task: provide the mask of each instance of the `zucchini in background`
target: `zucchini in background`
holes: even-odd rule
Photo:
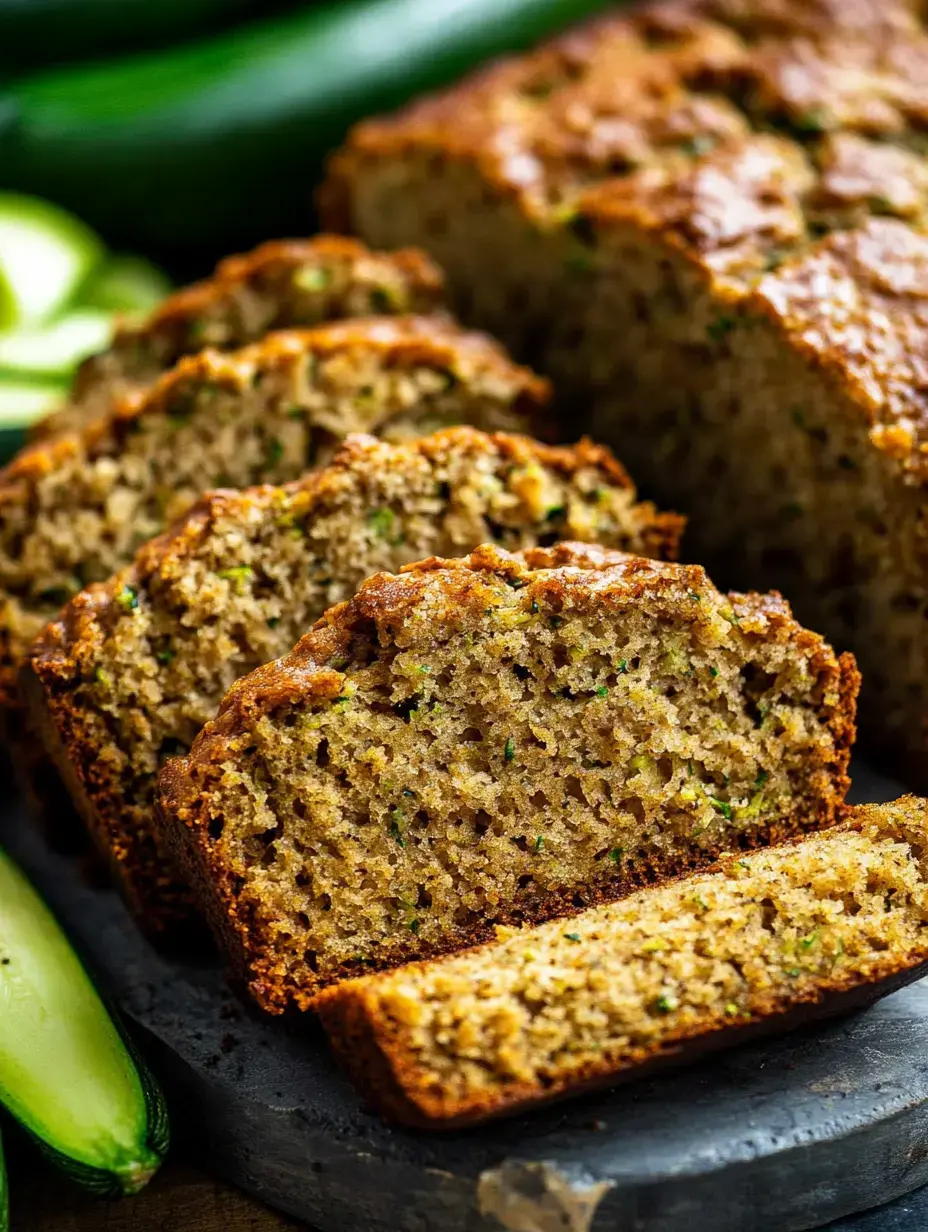
[[[25,374],[41,379],[58,379],[65,383],[83,358],[108,347],[113,331],[112,315],[95,309],[83,309],[73,311],[51,323],[40,327],[9,332],[0,332],[0,375],[9,371],[13,376]]]
[[[118,244],[153,252],[202,256],[308,228],[311,192],[325,155],[341,141],[350,125],[367,115],[397,106],[424,90],[445,84],[492,56],[523,48],[605,6],[606,0],[322,0],[298,11],[156,55],[40,76],[15,83],[0,99],[0,184],[54,198],[76,212]]]
[[[163,1099],[155,1082],[113,1022],[61,929],[34,889],[8,857],[0,851],[0,1101],[40,1144],[46,1154],[73,1178],[98,1193],[113,1196],[137,1192],[159,1168],[168,1145],[168,1123]]]
[[[46,201],[16,194],[4,194],[0,199],[0,330],[44,320],[61,308],[103,257],[105,247],[92,230],[74,216]]]
[[[0,0],[0,71],[14,73],[59,61],[96,57],[119,51],[140,49],[186,37],[226,21],[239,18],[250,9],[255,10],[268,0],[97,0]]]
[[[171,283],[159,269],[144,258],[128,255],[119,255],[111,258],[92,272],[77,292],[76,299],[82,308],[98,309],[105,312],[138,315],[147,314],[171,292]]]
[[[171,290],[163,273],[141,257],[108,255],[100,238],[74,215],[46,201],[19,194],[0,194],[0,463],[23,445],[27,426],[65,400],[75,370],[84,358],[109,346],[116,317],[149,313]]]
[[[10,454],[24,442],[26,429],[41,416],[57,409],[67,397],[68,384],[63,382],[25,380],[0,374],[0,461]]]

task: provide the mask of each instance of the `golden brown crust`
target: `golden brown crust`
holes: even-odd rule
[[[257,373],[291,366],[295,358],[310,353],[322,358],[358,347],[378,354],[385,366],[401,368],[422,365],[448,369],[453,375],[462,372],[495,374],[523,385],[523,406],[536,412],[550,400],[550,384],[526,367],[514,366],[501,346],[485,334],[463,330],[452,321],[435,315],[349,319],[306,330],[281,330],[233,353],[208,349],[186,357],[162,376],[146,394],[124,397],[107,417],[96,420],[77,432],[68,432],[25,447],[0,472],[0,503],[23,500],[25,483],[51,472],[59,462],[82,451],[93,457],[99,450],[110,451],[142,416],[170,414],[174,399],[183,395],[188,385],[212,384],[237,390],[250,387]]]
[[[407,613],[416,609],[438,573],[443,597],[434,617],[443,634],[451,627],[462,632],[478,625],[493,597],[488,584],[502,577],[511,590],[532,586],[531,599],[544,611],[563,612],[593,592],[606,610],[655,596],[691,611],[709,583],[701,566],[665,564],[584,544],[562,544],[514,556],[487,544],[460,560],[428,559],[405,567],[400,574],[379,574],[367,581],[355,597],[330,609],[286,657],[258,669],[232,686],[214,719],[199,734],[188,756],[169,760],[160,776],[159,817],[211,923],[258,1002],[276,1012],[291,1002],[307,1007],[319,989],[295,985],[284,963],[266,951],[255,903],[241,899],[239,880],[216,855],[209,840],[210,806],[200,784],[230,757],[230,745],[260,718],[315,700],[332,701],[340,696],[346,680],[338,665],[348,662],[361,642],[388,645]],[[793,814],[760,826],[744,845],[783,842],[799,829],[829,826],[841,813],[846,792],[859,677],[852,655],[836,657],[821,637],[799,626],[781,596],[731,595],[732,617],[746,634],[772,639],[790,639],[833,699],[821,708],[832,744],[807,771],[817,776],[816,799],[796,801]],[[655,854],[630,873],[616,871],[613,885],[583,887],[583,903],[605,902],[639,884],[666,879],[719,854],[708,849],[664,858]],[[521,903],[517,911],[496,920],[538,921],[569,912],[577,905],[576,888]],[[459,928],[427,951],[433,953],[452,951],[487,938],[491,926],[479,924]],[[333,978],[346,978],[356,971],[346,964]],[[424,947],[414,938],[409,958]]]
[[[918,136],[928,115],[928,37],[915,4],[829,1],[808,5],[779,0],[665,0],[587,23],[525,57],[503,61],[444,94],[417,102],[396,117],[363,122],[333,161],[321,197],[323,217],[345,230],[355,229],[355,190],[368,165],[424,157],[474,169],[495,199],[510,203],[536,229],[572,233],[594,263],[597,233],[628,227],[648,233],[684,255],[719,303],[771,317],[793,346],[828,369],[869,424],[872,444],[896,463],[907,482],[928,482],[928,419],[922,387],[928,289],[928,170]]]
[[[318,696],[327,697],[341,686],[340,673],[330,667],[332,661],[348,653],[358,632],[376,629],[378,637],[389,638],[391,625],[421,601],[428,573],[441,572],[446,587],[444,611],[448,617],[473,609],[472,616],[483,612],[482,574],[506,577],[510,585],[527,584],[535,570],[554,569],[538,590],[538,600],[558,612],[593,587],[604,604],[635,602],[648,595],[661,594],[671,602],[691,605],[693,593],[707,586],[702,566],[665,563],[591,545],[563,543],[552,549],[530,548],[524,558],[485,544],[462,559],[433,558],[408,565],[398,575],[380,574],[368,580],[355,597],[330,609],[284,659],[269,663],[238,682],[228,693],[214,723],[198,739],[197,755],[207,760],[215,743],[218,752],[226,736],[242,731],[252,713],[269,713],[279,706]],[[733,607],[743,613],[742,622],[749,631],[789,627],[800,645],[817,653],[816,668],[834,664],[833,654],[820,635],[803,628],[794,620],[788,604],[778,595],[732,595]],[[846,695],[857,687],[853,656],[843,655],[838,661]],[[166,797],[182,780],[185,772],[178,759],[165,771]],[[602,572],[591,579],[591,567]]]
[[[849,392],[869,423],[870,441],[897,462],[912,481],[928,482],[928,416],[926,412],[925,385],[928,374],[924,360],[928,346],[928,239],[895,221],[873,218],[860,228],[830,235],[801,263],[789,263],[763,283],[757,293],[758,306],[780,324],[795,349]]]
[[[149,338],[154,335],[182,336],[191,323],[208,316],[212,307],[227,300],[235,288],[275,286],[279,278],[311,262],[320,267],[343,265],[351,267],[361,263],[394,267],[410,291],[406,311],[425,311],[442,306],[443,280],[441,272],[426,255],[412,248],[386,254],[374,253],[356,239],[334,235],[320,235],[309,239],[268,241],[247,254],[239,254],[224,258],[218,265],[212,278],[176,292],[157,308],[142,326],[120,331],[119,338]]]
[[[247,254],[229,257],[220,262],[211,278],[170,295],[143,323],[119,328],[109,349],[86,360],[79,369],[68,407],[38,422],[32,436],[39,440],[103,412],[117,398],[149,384],[163,371],[205,346],[226,349],[242,346],[271,330],[318,324],[328,320],[391,312],[426,313],[443,307],[443,279],[429,258],[414,250],[377,254],[356,240],[330,235],[267,242]]]
[[[647,1043],[626,1042],[609,1057],[603,1053],[582,1066],[528,1080],[506,1074],[467,1094],[455,1094],[441,1087],[419,1058],[418,1017],[413,1003],[402,1020],[395,1018],[381,994],[394,977],[373,975],[352,980],[321,992],[311,1006],[320,1017],[338,1057],[362,1091],[387,1118],[420,1128],[453,1129],[638,1077],[756,1037],[783,1031],[871,1002],[923,976],[928,968],[928,943],[920,940],[902,953],[873,954],[856,970],[838,971],[839,964],[788,991],[771,991],[760,964],[756,973],[741,972],[749,990],[745,1009],[727,1005],[715,1012],[698,1014],[698,1021],[670,1025]],[[910,847],[924,870],[927,802],[908,796],[889,806],[862,806],[850,812],[845,824],[832,832],[840,842],[841,830],[866,832]],[[440,974],[455,959],[410,964],[399,973],[410,992]],[[473,1041],[459,1055],[450,1023],[445,1028],[448,1052],[463,1064],[475,1056]],[[545,945],[539,934],[524,929],[512,940],[522,951]],[[803,860],[809,840],[797,839],[785,846],[782,854],[795,853],[795,862]],[[739,877],[734,858],[726,858],[712,871],[726,873],[734,885]],[[492,965],[495,951],[504,952],[506,940],[481,950]],[[533,997],[558,999],[553,980]],[[702,942],[719,958],[722,954],[713,935]],[[690,897],[701,903],[700,891],[705,882],[694,882]],[[597,916],[595,911],[576,917],[576,926]],[[677,881],[684,902],[688,878]],[[603,921],[603,935],[590,928],[592,936],[608,935],[608,925]]]

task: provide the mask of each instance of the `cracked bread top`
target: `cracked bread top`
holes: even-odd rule
[[[909,482],[928,482],[928,412],[924,353],[928,334],[928,184],[928,34],[918,5],[897,1],[665,0],[594,20],[524,57],[501,61],[449,92],[421,100],[396,117],[361,123],[334,162],[321,199],[327,221],[351,229],[353,184],[367,161],[434,155],[471,164],[496,195],[514,202],[532,227],[572,236],[579,262],[596,267],[600,234],[623,226],[650,233],[686,255],[712,286],[720,303],[745,316],[770,318],[795,346],[832,374],[865,415],[873,444],[896,461]]]
[[[381,573],[369,579],[354,597],[329,609],[286,658],[271,662],[238,681],[226,696],[216,718],[198,738],[191,757],[204,756],[257,713],[308,698],[338,696],[344,680],[339,663],[367,642],[387,645],[405,619],[421,619],[423,600],[441,605],[430,614],[441,637],[486,613],[488,589],[504,580],[504,597],[533,583],[534,603],[557,613],[569,610],[572,603],[599,593],[604,604],[625,606],[645,596],[659,597],[668,611],[677,605],[690,612],[712,585],[701,566],[657,561],[589,543],[565,542],[511,553],[488,543],[459,559],[435,557],[405,565],[397,574]],[[803,628],[794,618],[788,602],[777,592],[744,594],[732,591],[724,620],[737,626],[746,635],[763,638],[789,637],[797,651],[810,655],[810,671],[823,673],[830,705],[836,706],[841,691],[834,653],[819,634]]]
[[[491,597],[501,604],[532,583],[533,604],[558,613],[569,611],[573,603],[599,593],[605,605],[627,606],[643,596],[656,596],[668,610],[678,605],[689,611],[712,586],[701,566],[657,561],[592,544],[566,542],[513,553],[485,544],[461,559],[434,557],[404,566],[397,574],[381,573],[369,579],[354,597],[329,609],[286,657],[267,664],[237,682],[227,694],[217,716],[199,736],[190,757],[208,759],[215,748],[221,748],[224,737],[246,727],[253,717],[305,699],[338,697],[344,683],[344,658],[358,653],[363,661],[365,643],[388,645],[406,620],[416,624],[427,618],[436,622],[436,635],[446,639],[451,629],[464,629],[485,614]],[[835,656],[819,634],[803,629],[793,617],[789,604],[777,593],[730,594],[731,605],[723,619],[752,636],[776,638],[778,631],[790,631],[796,648],[811,655],[812,669],[828,675],[829,704],[836,706],[840,690]],[[179,762],[164,777],[169,789],[180,776]],[[490,594],[501,580],[506,584],[500,593]]]

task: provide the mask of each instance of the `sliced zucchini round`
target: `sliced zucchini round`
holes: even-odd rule
[[[39,322],[58,312],[105,254],[102,242],[90,228],[69,213],[43,200],[18,194],[0,193],[0,304],[0,329]]]
[[[47,325],[21,329],[0,334],[0,380],[7,372],[14,377],[30,374],[41,377],[68,378],[79,363],[88,356],[109,346],[113,331],[112,318],[105,312],[87,309],[72,312]]]
[[[38,325],[31,329],[18,329],[0,336],[0,379],[7,373],[15,377],[29,372],[41,377],[69,377],[82,360],[109,345],[113,329],[112,318],[106,313],[87,308],[60,318],[47,325]]]
[[[7,379],[0,373],[0,430],[25,428],[41,416],[56,409],[65,400],[67,389],[65,384],[53,381],[34,382],[23,379]]]
[[[67,385],[51,381],[36,382],[19,379],[5,379],[0,373],[0,464],[5,464],[26,442],[27,430],[31,424],[46,414],[55,410],[65,401],[67,394]]]
[[[115,1195],[137,1192],[159,1168],[168,1144],[167,1116],[159,1089],[106,1010],[75,953],[36,891],[9,858],[0,852],[0,1101],[70,1176],[98,1193]]]
[[[91,273],[87,281],[76,293],[74,304],[107,312],[138,314],[147,313],[159,304],[171,291],[171,285],[165,274],[144,258],[121,254],[110,259]]]
[[[0,329],[5,329],[17,316],[16,298],[12,287],[1,265],[0,268]]]

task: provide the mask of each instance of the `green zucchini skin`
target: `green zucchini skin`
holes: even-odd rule
[[[422,91],[448,83],[487,58],[526,47],[604,7],[607,0],[457,0],[453,7],[433,0],[320,0],[306,8],[165,53],[25,79],[0,98],[0,181],[64,204],[116,243],[150,252],[211,253],[308,228],[311,192],[325,156],[360,118],[400,105]]]
[[[9,1232],[9,1204],[8,1185],[2,1141],[0,1138],[0,1232]]]
[[[195,34],[259,8],[258,0],[126,0],[0,0],[0,71],[20,74],[24,69],[86,58],[95,58],[119,51],[143,49]]]
[[[112,1020],[72,948],[40,897],[13,863],[0,851],[0,1100],[37,1142],[48,1157],[81,1184],[101,1196],[117,1196],[140,1190],[157,1170],[167,1149],[169,1136],[166,1109],[160,1090],[123,1030]]]

